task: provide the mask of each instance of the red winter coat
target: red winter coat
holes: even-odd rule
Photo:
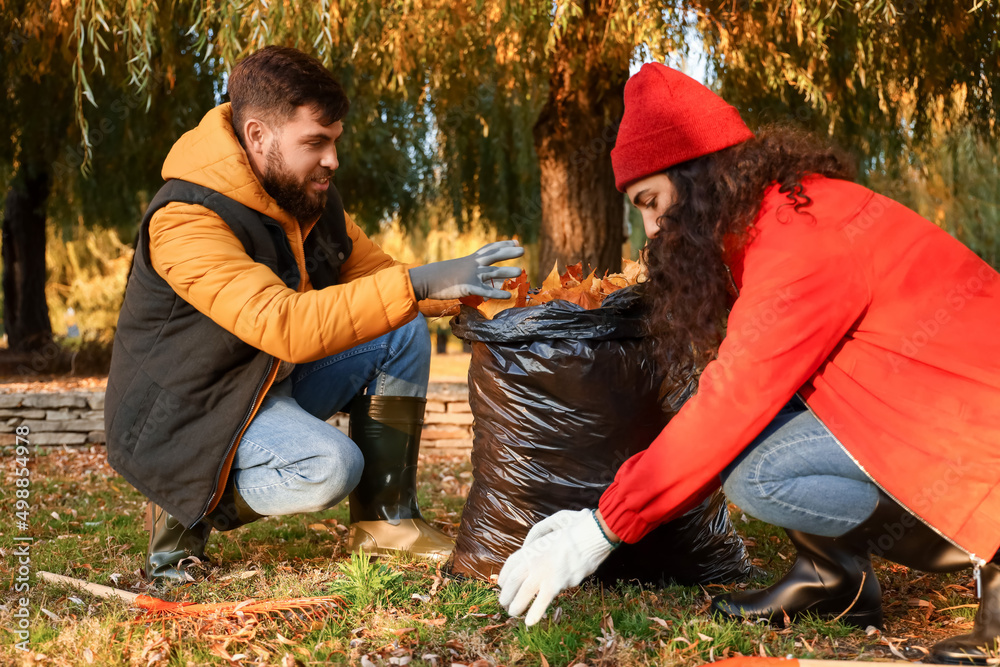
[[[766,191],[753,238],[729,264],[738,290],[718,357],[705,368],[696,395],[686,403],[647,450],[627,460],[599,503],[609,527],[626,542],[635,542],[655,526],[679,515],[719,485],[719,473],[758,435],[796,391],[857,462],[887,493],[975,557],[989,559],[1000,545],[1000,283],[997,272],[944,231],[898,203],[850,182],[814,177],[804,184],[812,204],[796,213],[775,186]]]

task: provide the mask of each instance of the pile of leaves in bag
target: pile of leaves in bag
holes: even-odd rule
[[[479,296],[468,296],[459,300],[462,304],[475,308],[488,320],[509,308],[534,306],[558,300],[574,303],[585,309],[599,308],[606,297],[620,289],[643,282],[647,279],[647,271],[642,263],[623,258],[621,272],[598,278],[595,271],[583,278],[582,262],[567,267],[565,272],[560,273],[556,264],[538,290],[531,291],[525,271],[520,276],[503,282],[502,289],[512,294],[508,299],[485,299]]]
[[[475,420],[472,459],[474,480],[463,512],[452,568],[454,572],[488,580],[497,575],[509,555],[519,548],[531,525],[560,510],[594,508],[620,466],[635,453],[647,448],[696,387],[694,373],[686,373],[685,381],[671,385],[663,382],[664,373],[654,365],[650,339],[645,338],[642,266],[632,262],[623,273],[598,279],[593,273],[583,278],[579,265],[551,273],[538,291],[531,291],[524,276],[504,283],[512,297],[497,303],[466,301],[451,324],[453,333],[473,345],[469,376],[470,402]],[[603,581],[628,580],[689,584],[743,580],[754,572],[742,540],[731,525],[724,496],[720,490],[676,520],[663,524],[636,544],[617,548],[594,575]]]

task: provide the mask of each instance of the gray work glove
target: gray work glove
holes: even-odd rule
[[[491,267],[494,263],[521,257],[525,250],[515,240],[506,240],[488,244],[469,256],[428,264],[410,269],[409,273],[417,300],[432,299],[442,300],[458,298],[471,295],[503,299],[509,298],[509,293],[486,283],[487,279],[498,279],[502,280],[519,276],[523,270],[516,267]]]

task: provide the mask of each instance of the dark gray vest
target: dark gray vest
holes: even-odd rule
[[[116,331],[105,400],[105,417],[108,459],[113,468],[143,494],[189,527],[202,519],[220,483],[223,464],[249,419],[275,358],[247,344],[184,301],[155,270],[150,262],[148,227],[153,214],[171,201],[197,204],[212,210],[228,224],[251,258],[271,269],[289,288],[296,289],[302,280],[290,244],[280,223],[206,187],[171,179],[157,193],[143,218],[136,241],[135,254]],[[340,268],[352,251],[339,195],[331,183],[326,209],[304,243],[306,269],[314,290],[339,283]]]

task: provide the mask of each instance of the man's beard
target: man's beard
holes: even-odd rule
[[[302,225],[317,219],[324,209],[327,201],[327,191],[311,191],[309,179],[305,182],[298,181],[293,174],[288,173],[286,164],[276,145],[272,145],[267,155],[262,176],[262,184],[265,190],[281,208],[293,216]],[[323,168],[323,173],[312,175],[317,178],[331,177],[332,173]]]

